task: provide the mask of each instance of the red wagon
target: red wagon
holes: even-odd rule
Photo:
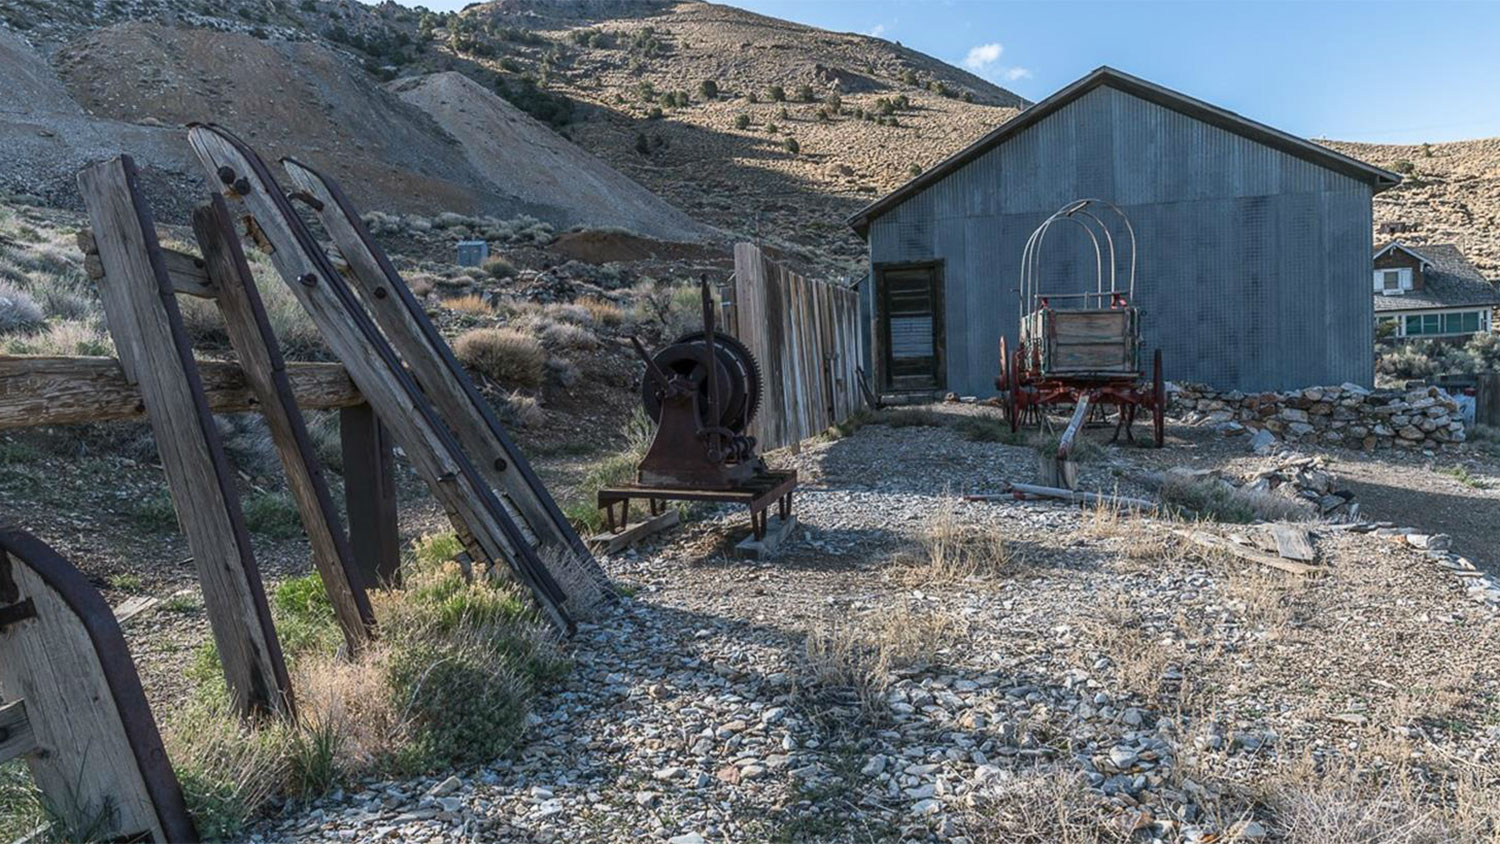
[[[1000,371],[995,383],[1013,433],[1025,424],[1045,425],[1048,406],[1071,405],[1074,409],[1073,419],[1063,437],[1063,453],[1080,425],[1089,419],[1106,420],[1108,407],[1116,412],[1114,441],[1123,433],[1133,442],[1132,426],[1139,411],[1151,413],[1154,445],[1163,445],[1165,398],[1160,349],[1155,350],[1149,379],[1141,366],[1140,315],[1133,303],[1136,266],[1136,240],[1130,221],[1118,207],[1102,200],[1086,199],[1067,203],[1034,230],[1023,251],[1021,272],[1019,344],[1011,351],[1002,336],[999,346]],[[1096,288],[1095,292],[1051,294],[1040,291],[1041,252],[1051,227],[1059,225],[1080,227],[1089,237],[1096,259]],[[1128,279],[1121,285],[1114,237],[1118,230],[1126,234],[1129,250]]]

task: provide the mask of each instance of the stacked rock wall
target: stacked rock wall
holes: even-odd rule
[[[1266,430],[1289,442],[1334,444],[1369,450],[1384,448],[1431,449],[1465,441],[1466,434],[1457,403],[1444,391],[1433,386],[1410,390],[1371,390],[1352,384],[1279,393],[1220,392],[1204,386],[1183,384],[1172,394],[1171,407],[1190,424],[1213,425],[1226,433]]]

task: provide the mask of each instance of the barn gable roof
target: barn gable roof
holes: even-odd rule
[[[1087,75],[1028,108],[883,197],[850,216],[846,222],[864,237],[873,221],[914,195],[1095,88],[1108,86],[1245,137],[1298,158],[1371,184],[1377,193],[1402,181],[1399,175],[1202,101],[1107,66],[1101,66]]]

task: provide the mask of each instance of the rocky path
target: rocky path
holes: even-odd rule
[[[1459,758],[1493,785],[1500,735],[1493,723],[1496,617],[1412,550],[1381,537],[1322,530],[1318,548],[1329,574],[1307,581],[1188,553],[1171,540],[1170,525],[1035,503],[965,504],[956,493],[1031,476],[1030,450],[963,441],[947,430],[872,426],[845,440],[815,446],[793,460],[809,482],[796,499],[803,533],[769,564],[730,560],[723,552],[744,516],[726,512],[691,524],[661,544],[605,561],[632,596],[580,632],[571,646],[576,669],[539,702],[526,742],[512,757],[450,778],[357,784],[263,824],[255,840],[808,842],[914,840],[1053,841],[1073,827],[1158,841],[1262,840],[1306,820],[1295,808],[1335,793],[1323,780],[1347,765],[1399,765],[1406,757]],[[1086,470],[1107,479],[1132,455],[1113,451],[1109,461]],[[952,557],[989,548],[972,568]]]

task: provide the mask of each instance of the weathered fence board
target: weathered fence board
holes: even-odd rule
[[[754,244],[742,243],[735,246],[735,281],[727,328],[752,350],[765,375],[761,409],[749,430],[764,450],[794,445],[848,418],[862,405],[856,370],[861,359],[858,297],[854,290],[834,284],[806,279],[770,260]]]
[[[233,702],[239,711],[265,710],[290,714],[293,708],[289,679],[249,541],[232,470],[227,460],[193,360],[171,284],[161,258],[154,225],[140,193],[132,160],[123,156],[81,170],[78,181],[90,217],[104,275],[100,288],[110,329],[126,372],[138,382],[177,513],[197,567],[205,605]]]
[[[0,759],[10,758],[12,750],[24,755],[34,781],[54,818],[54,833],[60,841],[86,836],[89,840],[183,842],[198,840],[120,630],[105,601],[76,568],[34,537],[17,529],[0,529],[0,666],[0,693],[8,702],[0,712],[0,722],[15,730],[25,720],[17,742],[0,739]]]
[[[313,560],[351,654],[359,652],[371,636],[375,620],[365,589],[310,437],[286,376],[285,364],[243,252],[233,222],[221,197],[214,195],[210,203],[193,210],[192,223],[209,279],[217,292],[215,301],[222,313],[228,337],[260,403],[259,409],[265,419],[311,547]]]

